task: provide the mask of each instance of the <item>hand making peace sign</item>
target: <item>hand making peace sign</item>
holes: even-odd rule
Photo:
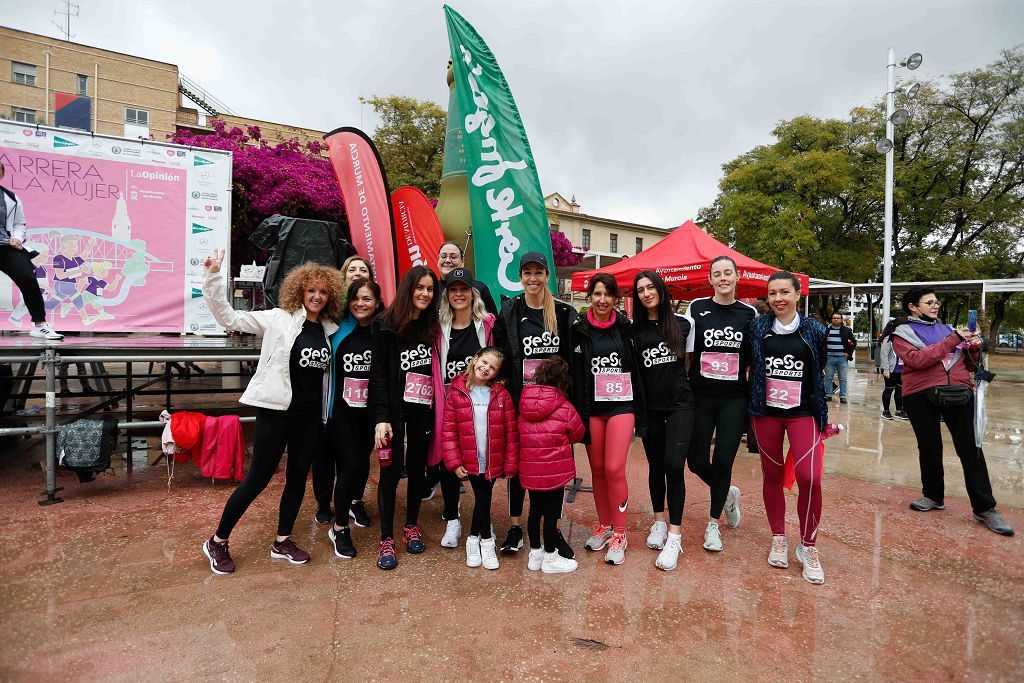
[[[225,249],[214,249],[212,256],[207,257],[204,262],[204,270],[209,273],[219,273],[225,254]]]

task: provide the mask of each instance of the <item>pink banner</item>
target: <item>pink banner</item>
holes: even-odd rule
[[[360,255],[372,263],[385,302],[393,301],[397,284],[397,266],[395,240],[387,182],[384,169],[378,153],[371,140],[360,130],[350,127],[341,127],[324,136],[329,149],[331,162],[343,196],[353,244]]]
[[[23,203],[27,224],[26,249],[39,251],[34,263],[51,324],[58,330],[182,332],[184,324],[183,265],[186,257],[183,229],[186,218],[187,177],[184,170],[135,162],[72,156],[32,149],[0,148],[0,160],[6,168],[4,183]],[[27,329],[32,325],[17,287],[4,277],[0,294],[0,329]],[[57,136],[55,146],[74,144]]]

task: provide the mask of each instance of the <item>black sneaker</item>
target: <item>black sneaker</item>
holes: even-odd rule
[[[827,402],[831,402],[832,400],[832,396],[830,395],[826,395],[825,397],[825,401]]]
[[[517,525],[513,525],[509,530],[500,550],[502,554],[507,554],[516,553],[522,548],[524,537],[522,528]]]
[[[423,553],[426,549],[426,544],[422,541],[420,529],[417,525],[405,525],[403,532],[403,540],[406,545],[407,552],[411,554],[418,554]]]
[[[398,563],[394,547],[394,539],[390,537],[381,541],[377,562],[377,566],[383,570],[391,570],[397,567]]]
[[[909,418],[905,412],[901,410],[899,410],[895,412],[895,417],[901,420],[909,420]]]
[[[232,560],[228,551],[228,541],[215,542],[212,537],[203,543],[202,548],[203,552],[209,559],[211,571],[216,574],[221,575],[225,575],[234,572],[236,568]]]
[[[886,420],[890,420],[891,421],[895,419],[891,412],[885,411],[883,411],[881,414],[882,418]]]
[[[435,495],[440,483],[439,480],[434,480],[432,481],[427,481],[425,486],[427,486],[422,495],[421,500],[426,501],[431,500]]]
[[[845,397],[841,397],[840,399],[840,403],[843,404],[847,404],[848,402],[847,398]]]
[[[315,519],[316,523],[321,524],[326,524],[330,522],[335,518],[329,508],[325,511],[318,511],[315,515]]]
[[[366,528],[372,525],[372,520],[368,514],[365,505],[362,500],[357,502],[352,503],[349,510],[349,516],[357,527]]]
[[[575,555],[574,551],[568,543],[560,531],[558,531],[557,553],[561,556],[567,559],[574,559]]]
[[[352,542],[351,537],[350,529],[346,527],[339,530],[332,525],[328,532],[328,535],[333,544],[335,555],[340,558],[349,559],[356,557],[357,552]]]

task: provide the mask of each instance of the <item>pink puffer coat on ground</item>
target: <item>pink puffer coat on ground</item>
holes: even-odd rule
[[[480,474],[476,448],[473,404],[468,390],[465,376],[458,376],[452,381],[445,404],[441,430],[441,447],[446,468],[452,471],[463,465],[471,476]],[[517,472],[519,449],[519,437],[514,402],[504,385],[497,383],[492,384],[488,411],[488,434],[485,478],[491,480],[506,476],[514,476]]]
[[[585,429],[578,413],[565,396],[555,387],[538,385],[524,386],[519,407],[519,432],[520,442],[519,475],[521,484],[525,490],[547,491],[560,488],[572,481],[576,473],[572,445],[583,438]]]

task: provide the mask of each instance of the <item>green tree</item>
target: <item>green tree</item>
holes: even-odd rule
[[[911,122],[897,128],[895,144],[894,239],[894,280],[920,281],[1020,277],[1024,266],[1024,48],[1004,51],[994,63],[982,69],[954,74],[942,83],[924,83],[916,99],[896,102],[911,111]],[[873,151],[873,143],[885,134],[881,101],[872,106],[855,108],[846,121],[800,117],[780,123],[773,132],[775,144],[758,147],[724,165],[719,198],[699,215],[706,228],[755,258],[822,278],[856,282],[879,279],[883,223],[884,158]],[[996,335],[1012,295],[1005,293],[990,297],[990,334]],[[964,307],[966,297],[951,302],[950,315]]]
[[[373,140],[379,150],[392,190],[407,185],[416,186],[429,197],[437,198],[439,194],[447,116],[446,111],[434,102],[418,100],[411,97],[393,95],[385,97],[360,98],[361,102],[369,104],[381,120],[373,135]]]

